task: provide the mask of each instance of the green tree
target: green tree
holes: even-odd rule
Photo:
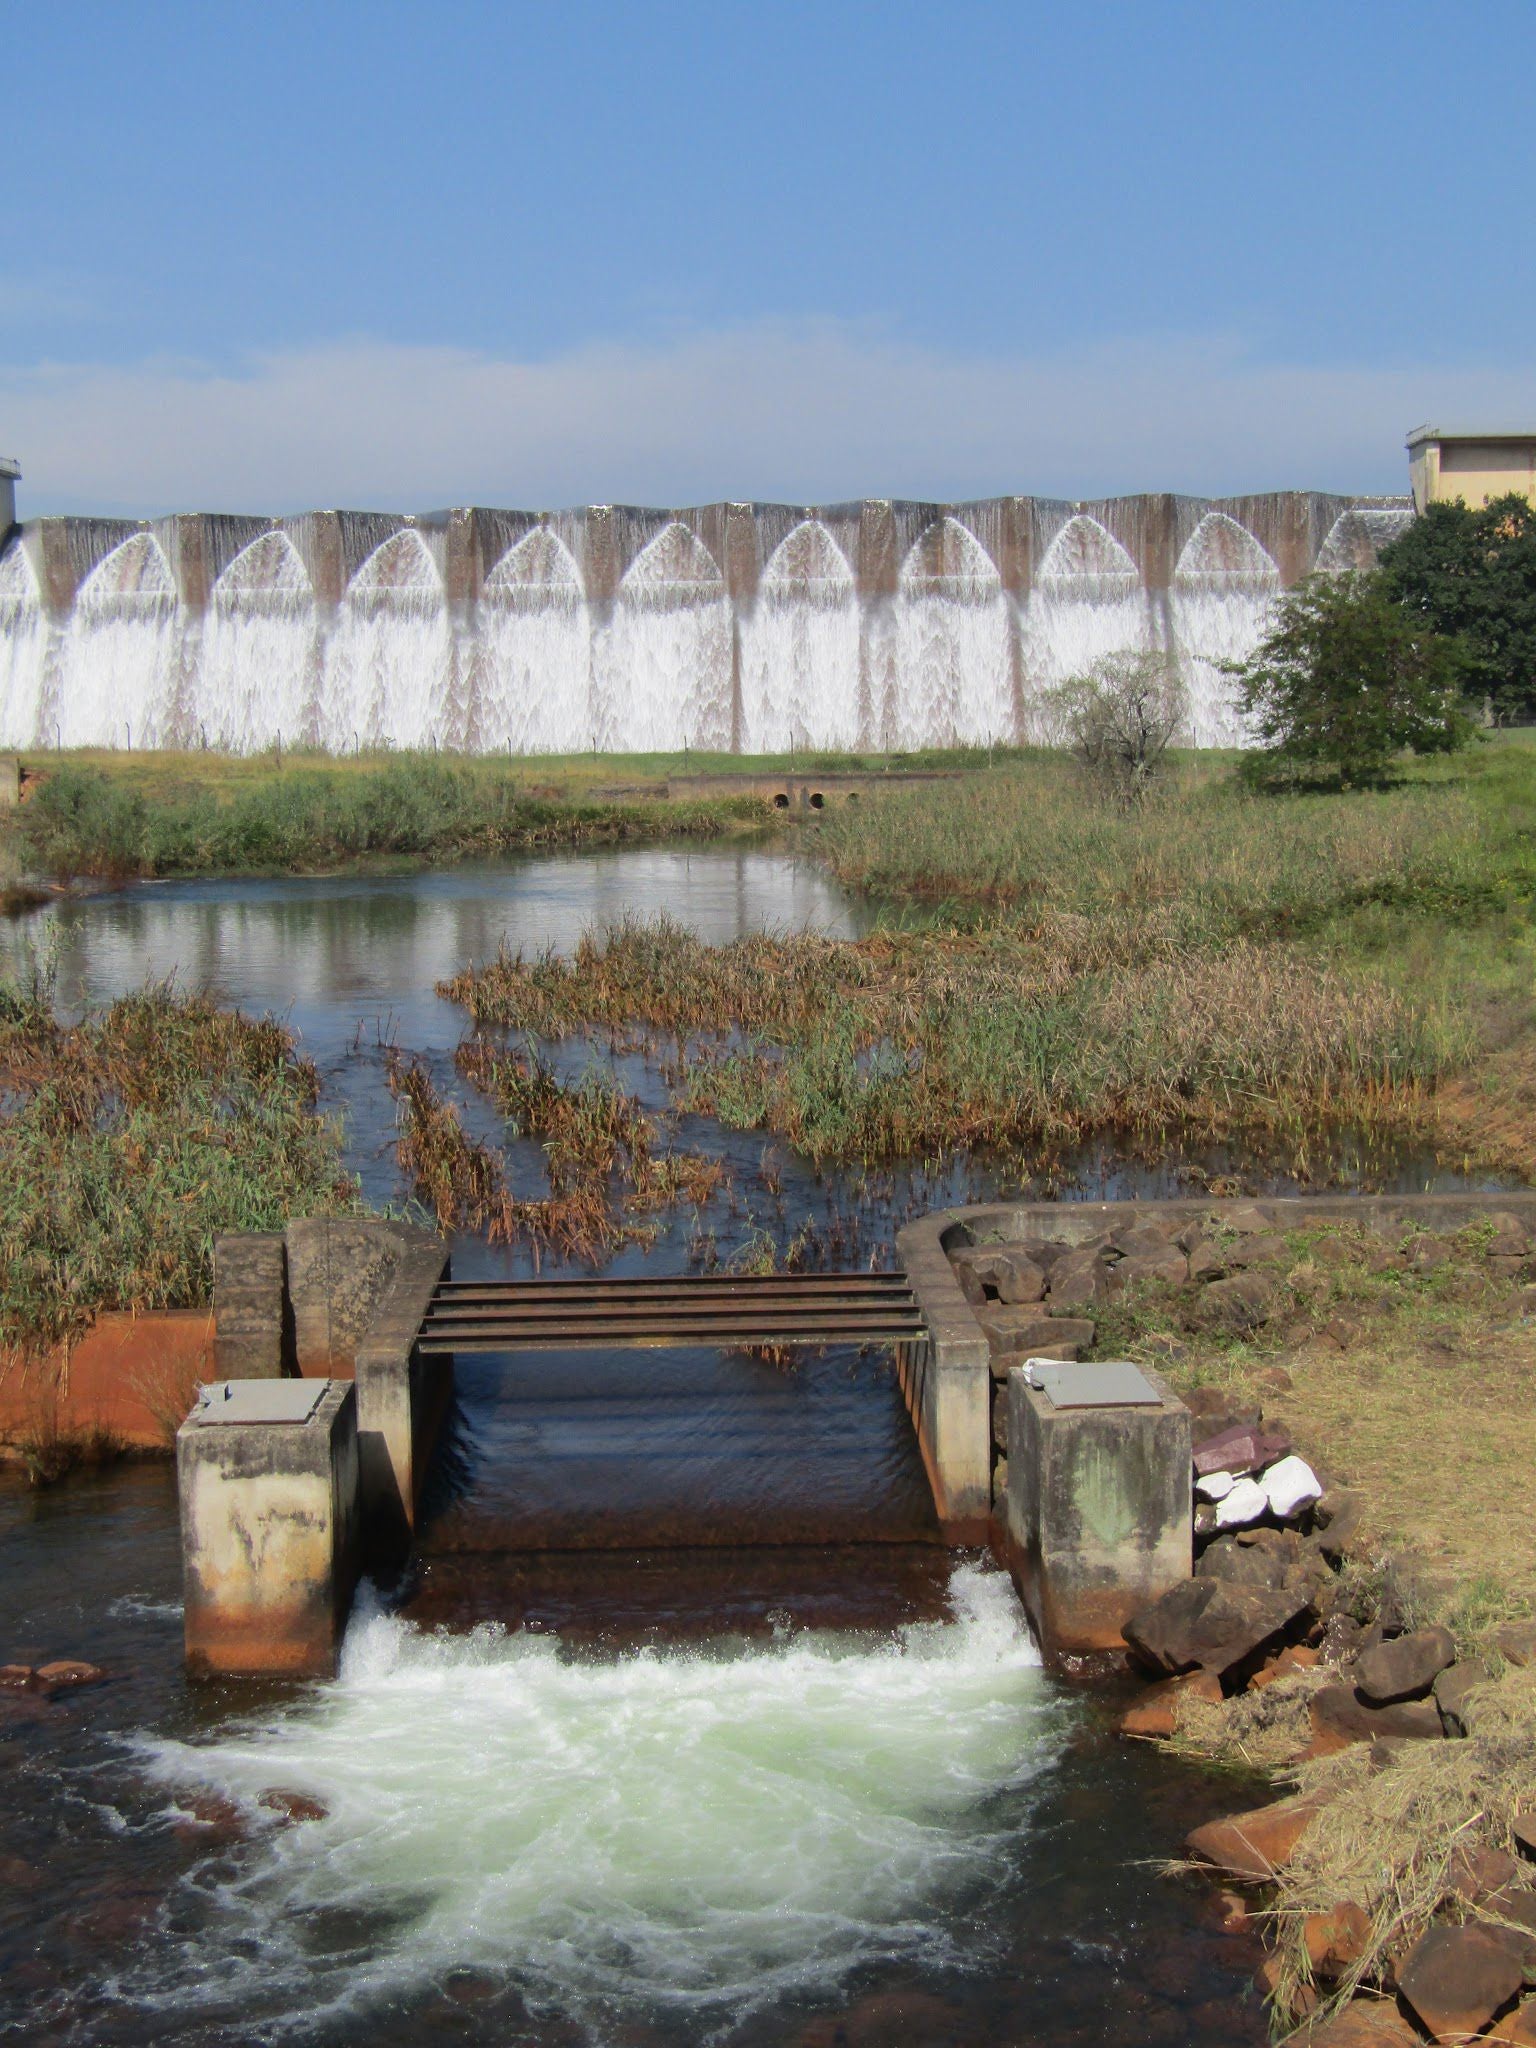
[[[1381,553],[1380,571],[1386,591],[1405,609],[1443,635],[1460,637],[1467,649],[1466,688],[1473,697],[1488,703],[1498,723],[1526,722],[1536,715],[1536,509],[1519,494],[1508,494],[1474,510],[1459,502],[1433,504]]]
[[[1463,655],[1459,642],[1440,636],[1393,601],[1376,574],[1309,578],[1279,600],[1269,631],[1247,664],[1234,665],[1245,716],[1258,748],[1245,770],[1258,783],[1324,775],[1347,785],[1381,780],[1398,753],[1447,753],[1467,743],[1475,728],[1462,703]]]

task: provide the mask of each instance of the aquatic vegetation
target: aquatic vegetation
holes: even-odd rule
[[[555,1038],[579,1032],[644,1030],[682,1108],[715,1116],[730,1127],[770,1129],[818,1163],[946,1156],[961,1148],[1065,1145],[1099,1134],[1130,1139],[1263,1133],[1299,1142],[1338,1123],[1404,1130],[1423,1120],[1428,1089],[1463,1051],[1455,1026],[1380,984],[1275,948],[1240,940],[1212,952],[1188,949],[1171,920],[1055,916],[968,929],[882,930],[861,941],[837,942],[811,933],[755,936],[713,948],[670,919],[626,923],[585,938],[570,960],[509,954],[442,985],[481,1026],[504,1026]]]
[[[492,1243],[527,1243],[538,1257],[549,1252],[598,1264],[624,1243],[651,1242],[655,1230],[635,1218],[684,1202],[700,1208],[722,1189],[726,1178],[723,1164],[697,1154],[660,1149],[660,1127],[610,1077],[592,1069],[573,1085],[562,1084],[541,1060],[500,1052],[474,1039],[460,1048],[455,1063],[506,1117],[513,1134],[538,1139],[545,1154],[548,1193],[531,1198],[514,1195],[503,1156],[469,1136],[457,1109],[442,1099],[421,1061],[392,1060],[387,1076],[402,1113],[397,1155],[419,1198],[433,1211],[442,1229],[482,1229]]]
[[[280,1229],[293,1216],[348,1213],[361,1206],[356,1184],[341,1172],[339,1130],[316,1111],[317,1076],[276,1021],[251,1019],[165,987],[151,987],[73,1025],[59,1021],[46,988],[34,980],[0,987],[0,1345],[33,1350],[78,1333],[98,1310],[191,1307],[211,1299],[213,1241],[223,1231]]]

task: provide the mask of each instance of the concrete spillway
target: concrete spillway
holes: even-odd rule
[[[1239,737],[1223,664],[1253,648],[1275,595],[1310,572],[1365,567],[1412,516],[1407,501],[1278,492],[1222,501],[1155,495],[1078,503],[1018,497],[951,506],[875,500],[823,509],[723,503],[677,512],[602,506],[549,515],[466,508],[420,516],[317,511],[282,520],[187,513],[152,522],[44,518],[13,530],[0,556],[0,745],[199,746],[247,752],[282,742],[343,752],[372,745],[522,751],[840,748],[986,743],[1050,738],[1050,686],[1120,649],[1166,649],[1190,686],[1194,740],[1217,745]]]

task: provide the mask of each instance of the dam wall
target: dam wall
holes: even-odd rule
[[[1242,739],[1222,664],[1252,650],[1276,595],[1309,573],[1367,567],[1412,517],[1410,501],[1287,491],[1216,500],[1160,494],[1077,502],[1017,496],[955,505],[877,500],[820,508],[724,503],[673,511],[604,505],[551,514],[470,507],[420,515],[319,511],[283,518],[197,513],[146,521],[45,517],[0,540],[0,744],[9,747],[318,747],[334,754],[384,746],[494,752],[873,749],[1051,740],[1050,689],[1103,655],[1129,649],[1166,650],[1189,686],[1192,741],[1213,746]]]

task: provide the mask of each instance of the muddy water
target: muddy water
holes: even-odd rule
[[[334,1686],[191,1691],[181,1680],[174,1490],[164,1469],[121,1469],[40,1494],[0,1481],[0,1659],[91,1656],[111,1682],[49,1702],[0,1696],[0,2023],[28,2041],[241,2043],[250,2041],[688,2044],[1258,2043],[1263,2019],[1244,1987],[1254,1959],[1148,1865],[1234,1794],[1107,1738],[1092,1706],[1044,1676],[1003,1577],[940,1546],[909,1428],[884,1359],[834,1347],[789,1369],[704,1350],[465,1361],[418,1569],[355,1624]],[[171,973],[223,1000],[287,1015],[347,1123],[349,1156],[375,1200],[400,1201],[383,1046],[422,1055],[482,1136],[506,1137],[451,1067],[464,1020],[431,984],[500,944],[570,947],[588,923],[665,908],[713,938],[803,922],[851,935],[865,914],[817,875],[768,853],[654,851],[567,857],[408,879],[147,886],[56,913],[60,997],[86,1003]],[[813,1223],[840,1262],[880,1259],[907,1212],[1002,1185],[983,1161],[945,1176],[822,1181],[783,1155],[762,1175],[763,1142],[693,1126],[679,1136],[725,1157],[734,1190],[614,1268],[663,1272]],[[1109,1158],[1076,1161],[1078,1190],[1095,1196],[1156,1185]],[[453,1250],[460,1276],[520,1271],[517,1255],[463,1240]],[[261,1801],[272,1790],[311,1799],[315,1817],[292,1825]],[[511,1145],[516,1184],[536,1190],[540,1155]],[[634,1066],[625,1077],[659,1103],[656,1081]]]

